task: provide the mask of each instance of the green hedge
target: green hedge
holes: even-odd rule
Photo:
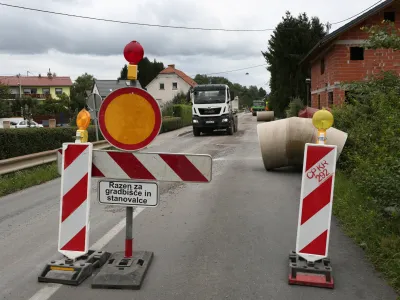
[[[179,117],[167,117],[169,118],[164,118],[162,125],[162,127],[160,133],[162,133],[172,131],[183,127],[183,123],[181,118]]]
[[[35,153],[60,148],[64,142],[73,142],[77,127],[59,127],[57,128],[37,128],[15,129],[0,129],[0,160]],[[167,132],[178,129],[184,126],[181,118],[177,117],[169,117],[164,119],[160,133]],[[95,126],[90,126],[88,130],[89,137],[89,141],[96,141],[96,137]],[[99,139],[102,140],[104,139],[99,130]]]
[[[189,105],[180,104],[178,105],[173,105],[173,116],[176,117],[180,117],[182,120],[183,126],[187,126],[192,124],[192,107]]]
[[[63,143],[68,142],[73,142],[77,127],[59,127],[57,128],[32,128],[10,129],[0,129],[0,160],[49,150],[60,148]],[[96,135],[94,126],[88,128],[89,140],[94,142],[96,139]]]

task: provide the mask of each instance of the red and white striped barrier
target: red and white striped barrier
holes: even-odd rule
[[[211,155],[193,154],[148,153],[136,153],[115,151],[93,150],[93,154],[92,177],[127,179],[179,182],[210,182],[212,178],[212,159]],[[59,173],[62,169],[59,162],[62,161],[62,154],[58,153]]]
[[[61,182],[60,220],[59,229],[58,251],[69,258],[74,259],[87,253],[89,240],[88,236],[89,232],[89,221],[90,199],[91,188],[92,158],[93,145],[90,143],[64,143],[62,150],[63,151],[61,166],[62,171]]]
[[[328,254],[328,250],[333,198],[334,182],[336,166],[337,147],[333,145],[323,145],[306,143],[305,148],[301,192],[301,196],[297,232],[296,253],[309,262],[314,262],[326,258]]]

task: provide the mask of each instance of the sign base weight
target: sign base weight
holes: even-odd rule
[[[128,258],[125,257],[125,252],[119,252],[113,253],[104,266],[94,278],[92,282],[92,288],[119,289],[134,290],[138,290],[140,289],[151,263],[154,255],[153,252],[145,251],[134,251],[132,257]]]
[[[89,250],[87,254],[82,256],[78,258],[74,261],[70,259],[66,258],[60,260],[52,261],[46,265],[41,273],[38,278],[38,282],[55,283],[68,285],[72,285],[76,286],[81,284],[84,280],[91,276],[96,268],[99,268],[105,264],[110,256],[109,252]]]
[[[301,285],[318,287],[334,289],[334,283],[332,273],[332,269],[329,258],[327,258],[314,262],[308,262],[304,259],[297,255],[295,251],[291,251],[293,252],[289,255],[289,278],[288,283],[291,285]]]

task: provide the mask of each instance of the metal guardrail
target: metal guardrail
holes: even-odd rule
[[[57,161],[57,153],[58,149],[54,149],[56,150],[51,150],[22,156],[1,160],[0,161],[0,176],[5,174],[10,173],[29,168],[40,165],[52,162]],[[99,141],[97,142],[93,142],[93,148],[99,150],[109,148],[112,146],[106,141]]]

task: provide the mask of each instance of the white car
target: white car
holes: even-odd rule
[[[32,121],[24,120],[16,123],[15,128],[30,128],[28,127],[35,128],[43,128],[43,125],[36,123],[38,122]]]

